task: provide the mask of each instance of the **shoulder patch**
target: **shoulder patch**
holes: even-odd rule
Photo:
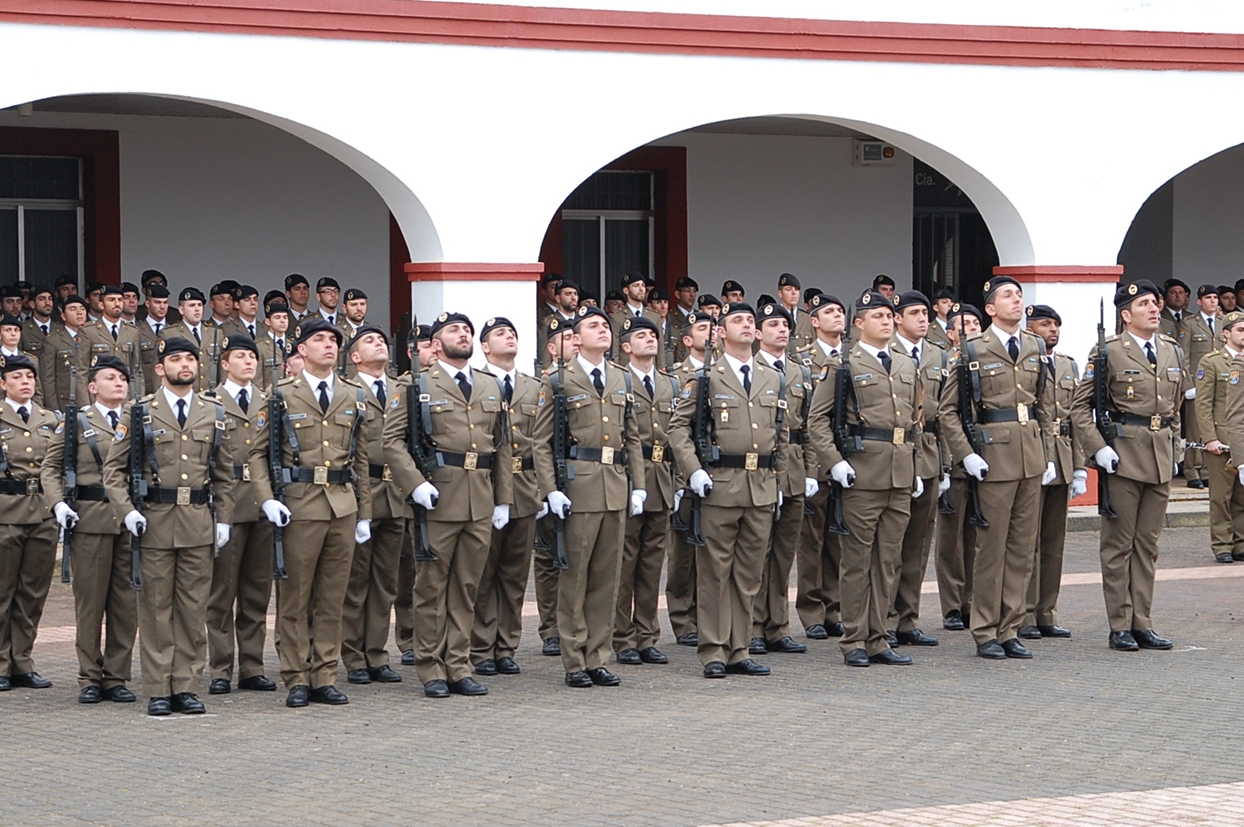
[[[1232,385],[1237,385],[1240,380],[1240,371],[1236,370],[1232,370],[1230,374],[1229,383]]]
[[[261,428],[265,427],[267,423],[267,410],[262,410],[258,412],[256,419],[256,427]]]
[[[401,396],[400,392],[395,392],[392,399],[390,403],[390,408],[395,409],[399,407],[400,403]]]
[[[126,436],[129,431],[125,423],[119,423],[114,433],[114,437],[116,441],[122,441]]]
[[[1205,373],[1204,368],[1198,368],[1196,372],[1196,378],[1199,380],[1204,378]]]
[[[1094,363],[1090,361],[1085,367],[1084,376],[1085,379],[1089,379],[1093,378],[1094,374]]]
[[[60,422],[56,427],[54,433],[59,434],[63,433],[64,429],[64,423]]]

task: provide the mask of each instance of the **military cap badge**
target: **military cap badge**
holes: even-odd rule
[[[448,312],[444,312],[438,316],[437,320],[440,322],[445,322],[448,318]]]
[[[1137,294],[1138,290],[1137,284],[1133,283],[1129,284],[1127,290],[1128,294],[1133,296]]]
[[[559,326],[559,321],[556,317],[550,320],[549,325],[550,330],[556,330]]]
[[[987,295],[990,291],[991,281],[986,281],[983,285],[982,292]]]
[[[860,299],[860,303],[863,305],[868,305],[871,301],[871,296],[869,292],[865,292]]]
[[[166,346],[166,340],[159,340],[157,343],[157,350],[158,354],[162,354],[165,350]]]

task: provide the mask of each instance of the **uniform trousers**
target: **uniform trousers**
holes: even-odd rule
[[[797,591],[795,605],[796,611],[804,628],[814,625],[826,625],[841,622],[840,568],[842,551],[841,535],[825,533],[831,485],[825,482],[809,502],[814,513],[804,516],[797,556]]]
[[[371,520],[371,539],[355,546],[342,615],[342,658],[347,671],[378,668],[389,664],[387,648],[393,607],[397,594],[398,570],[406,524],[404,517]]]
[[[1229,553],[1239,555],[1244,553],[1244,487],[1239,484],[1235,470],[1227,466],[1229,454],[1217,455],[1205,451],[1205,460],[1208,470],[1210,502],[1209,507],[1211,548],[1212,554]]]
[[[539,620],[538,633],[542,641],[558,635],[557,627],[558,583],[560,571],[554,563],[554,555],[552,550],[546,551],[533,552],[533,572],[535,584],[535,591]],[[544,535],[550,545],[554,544],[556,518],[547,514],[543,521]]]
[[[660,635],[658,612],[661,574],[665,561],[670,530],[670,517],[667,509],[656,511],[645,511],[640,516],[627,516],[617,599],[617,612],[613,634],[613,648],[616,653],[630,648],[642,650],[656,645]]]
[[[151,698],[196,692],[206,659],[206,615],[212,580],[213,546],[209,544],[190,548],[168,549],[143,547],[141,557],[141,571],[143,587],[138,596],[141,664],[144,694]]]
[[[335,684],[340,660],[342,611],[355,544],[356,514],[325,520],[294,520],[284,529],[284,543],[289,580],[277,582],[277,646],[282,680],[287,689],[301,684],[314,689]]]
[[[1022,625],[1052,626],[1057,624],[1057,603],[1060,590],[1067,524],[1069,484],[1053,484],[1042,488],[1039,535],[1027,594],[1026,613]]]
[[[414,623],[416,674],[423,685],[435,680],[457,681],[470,676],[469,660],[476,594],[487,560],[492,530],[490,514],[482,519],[459,522],[428,520],[430,542],[439,560],[418,563],[415,574]]]
[[[671,531],[668,548],[668,562],[666,578],[666,596],[667,612],[675,640],[683,635],[697,633],[697,587],[696,550],[686,542],[686,531]],[[682,503],[681,513],[684,523],[689,521],[689,501]]]
[[[233,524],[230,539],[213,562],[212,581],[207,610],[207,634],[210,679],[233,680],[236,641],[239,680],[262,675],[267,611],[270,602],[274,553],[271,522],[264,519],[254,522]]]
[[[607,666],[611,648],[625,529],[626,511],[618,510],[572,513],[566,521],[566,554],[570,568],[558,574],[557,613],[557,628],[561,643],[561,655],[564,671],[568,673]]]
[[[415,568],[413,545],[412,520],[407,518],[405,527],[399,564],[394,605],[394,635],[397,648],[402,654],[414,650],[414,629],[413,596]]]
[[[919,625],[920,604],[924,579],[937,516],[938,478],[922,479],[924,488],[920,497],[911,500],[910,516],[902,541],[897,582],[893,589],[886,623],[887,629],[908,632],[917,629]]]
[[[35,672],[32,656],[33,646],[55,568],[55,548],[58,536],[58,526],[54,520],[48,519],[36,524],[0,525],[0,677]]]
[[[524,599],[530,573],[536,524],[536,516],[532,515],[511,519],[503,529],[492,531],[488,555],[477,591],[471,637],[471,663],[478,664],[485,660],[514,656],[521,638]]]
[[[1170,483],[1150,484],[1110,474],[1106,477],[1109,495],[1118,518],[1114,520],[1102,520],[1100,547],[1103,591],[1111,631],[1153,630],[1151,616],[1159,538],[1163,525],[1169,495]]]
[[[767,554],[764,559],[761,584],[754,604],[751,637],[760,637],[772,643],[790,634],[790,603],[789,588],[790,576],[802,535],[805,497],[801,496],[786,496],[771,531]]]
[[[720,661],[730,666],[748,658],[753,608],[760,588],[765,558],[774,521],[772,506],[734,507],[715,506],[705,502],[702,506],[702,525],[706,546],[696,549],[698,653],[702,665]]]
[[[946,495],[955,514],[937,514],[937,540],[935,548],[935,565],[940,603],[943,617],[947,616],[953,611],[959,611],[966,624],[970,616],[972,589],[972,575],[976,553],[976,526],[969,521],[969,501],[967,480],[960,478],[952,478],[951,486]]]
[[[72,537],[71,565],[76,627],[75,646],[79,663],[79,690],[93,685],[106,689],[127,684],[132,679],[132,658],[138,622],[138,593],[130,587],[131,565],[128,533],[109,535],[75,533]]]
[[[842,620],[845,630],[839,645],[844,654],[863,648],[871,656],[888,649],[885,623],[890,604],[890,594],[897,576],[904,533],[910,516],[912,500],[909,489],[866,490],[851,488],[843,491],[844,517],[850,534],[842,536],[841,582]]]
[[[1028,582],[1031,575],[1039,527],[1041,478],[1036,476],[1019,480],[978,483],[982,512],[990,523],[989,527],[977,527],[970,631],[977,645],[993,640],[1004,642],[1015,637],[1026,610]]]

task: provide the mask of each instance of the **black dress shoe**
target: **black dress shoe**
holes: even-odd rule
[[[1039,625],[1038,628],[1043,638],[1071,638],[1071,631],[1063,627],[1056,625]]]
[[[554,636],[544,640],[542,647],[542,655],[547,656],[561,656],[560,637]]]
[[[308,706],[310,689],[307,685],[297,685],[289,689],[286,702],[286,706],[290,708],[299,708]]]
[[[825,626],[822,624],[813,624],[805,629],[805,636],[810,639],[817,640],[827,640],[829,636]]]
[[[1244,562],[1244,552],[1233,552],[1231,556],[1234,561],[1240,562]]]
[[[731,674],[749,676],[766,676],[770,675],[771,671],[769,667],[758,663],[749,658],[743,660],[726,666],[727,673]]]
[[[1031,659],[1032,655],[1031,651],[1024,647],[1018,638],[1011,638],[1001,643],[1002,649],[1004,650],[1006,657],[1014,659]]]
[[[177,693],[172,696],[172,707],[174,711],[178,711],[184,714],[202,714],[206,712],[205,705],[192,693]]]
[[[393,670],[387,664],[379,667],[369,668],[368,672],[373,680],[382,683],[393,683],[402,682],[402,676]]]
[[[51,681],[41,677],[38,673],[33,672],[12,675],[10,679],[12,686],[39,689],[49,688],[54,685]]]
[[[654,646],[643,648],[639,653],[642,661],[646,664],[655,664],[659,665],[668,663],[668,658]]]
[[[862,648],[858,648],[847,652],[844,656],[844,661],[848,666],[857,667],[868,667],[871,662],[866,650]]]
[[[886,641],[888,645],[892,648],[898,646],[898,641],[897,637],[896,632],[887,630],[886,635]]]
[[[449,682],[446,686],[451,693],[466,696],[482,696],[488,694],[488,688],[468,676],[458,680]]]
[[[1230,564],[1235,562],[1233,554],[1228,552],[1222,552],[1215,555],[1216,562],[1222,564]]]
[[[424,686],[424,693],[427,698],[448,698],[450,694],[446,680],[435,679],[427,682]]]
[[[325,686],[314,688],[310,691],[310,699],[312,702],[330,705],[343,705],[348,704],[348,697],[337,689],[332,685]]]
[[[1171,640],[1161,637],[1151,630],[1140,630],[1132,629],[1131,633],[1134,639],[1141,649],[1166,650],[1170,649],[1174,646]]]
[[[148,704],[147,713],[149,716],[160,717],[171,715],[172,709],[170,699],[165,697],[154,697],[149,699]]]
[[[681,635],[677,638],[676,643],[683,646],[696,647],[698,646],[698,632],[692,632]]]
[[[914,629],[906,632],[901,631],[897,633],[897,642],[901,645],[928,646],[936,646],[940,643],[937,639],[927,635],[920,629]]]
[[[568,687],[575,688],[590,688],[594,685],[591,678],[585,670],[566,673],[565,678],[565,682]]]
[[[1025,640],[1038,640],[1042,638],[1042,634],[1039,628],[1033,624],[1020,627],[1017,631],[1018,637]]]
[[[80,690],[78,698],[78,704],[88,705],[99,704],[102,700],[102,695],[100,687],[94,685],[90,685]]]
[[[1138,651],[1140,647],[1135,639],[1129,631],[1115,631],[1110,633],[1109,638],[1109,648],[1113,650],[1122,651]]]
[[[792,654],[807,653],[807,645],[795,641],[789,635],[783,637],[776,641],[766,641],[765,645],[768,652],[787,653]]]
[[[965,623],[961,613],[957,610],[953,610],[943,618],[943,628],[950,631],[962,631],[966,629]]]
[[[474,670],[476,674],[483,676],[495,676],[497,673],[497,667],[494,659],[488,658],[475,665]]]
[[[347,679],[348,683],[358,685],[366,685],[372,683],[372,679],[369,671],[364,667],[359,669],[349,670],[347,674]]]
[[[0,677],[0,691],[8,691],[11,689],[11,685],[10,681],[8,677]]]
[[[886,665],[912,665],[913,659],[909,656],[903,655],[891,649],[886,649],[868,657],[871,663]]]
[[[713,661],[704,666],[703,671],[704,678],[711,679],[725,678],[727,673],[725,663],[718,661]]]
[[[513,675],[520,674],[521,670],[519,666],[512,657],[502,657],[497,659],[496,664],[498,674],[505,675]]]
[[[764,637],[752,637],[749,643],[748,653],[754,655],[759,655],[764,654],[768,651]]]
[[[618,664],[625,665],[638,665],[642,663],[642,659],[638,650],[634,648],[627,648],[616,653],[616,660]]]
[[[274,681],[261,674],[242,679],[237,683],[240,690],[271,692],[276,690],[277,686]]]
[[[405,666],[411,666],[415,665],[415,657],[413,649],[403,651],[401,655],[401,664]]]
[[[103,697],[108,700],[115,703],[133,703],[137,700],[134,693],[126,687],[122,685],[115,685],[103,690]]]
[[[829,637],[841,637],[845,635],[845,625],[841,622],[826,623],[826,630]]]
[[[1003,660],[1007,658],[1007,652],[999,643],[995,638],[977,646],[977,656],[986,659]]]
[[[231,690],[231,685],[229,680],[221,678],[211,680],[209,687],[209,695],[217,695],[230,694]]]
[[[597,667],[586,670],[590,679],[594,685],[598,686],[615,687],[620,685],[620,677],[611,672],[606,667]]]

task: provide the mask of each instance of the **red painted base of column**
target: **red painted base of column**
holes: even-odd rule
[[[1055,265],[1013,265],[993,267],[993,276],[1009,276],[1021,284],[1036,283],[1115,283],[1122,277],[1124,269],[1122,265],[1102,266]]]
[[[454,281],[502,281],[506,282],[523,281],[538,282],[544,270],[544,263],[468,263],[446,262],[414,262],[405,264],[404,270],[409,282]]]

